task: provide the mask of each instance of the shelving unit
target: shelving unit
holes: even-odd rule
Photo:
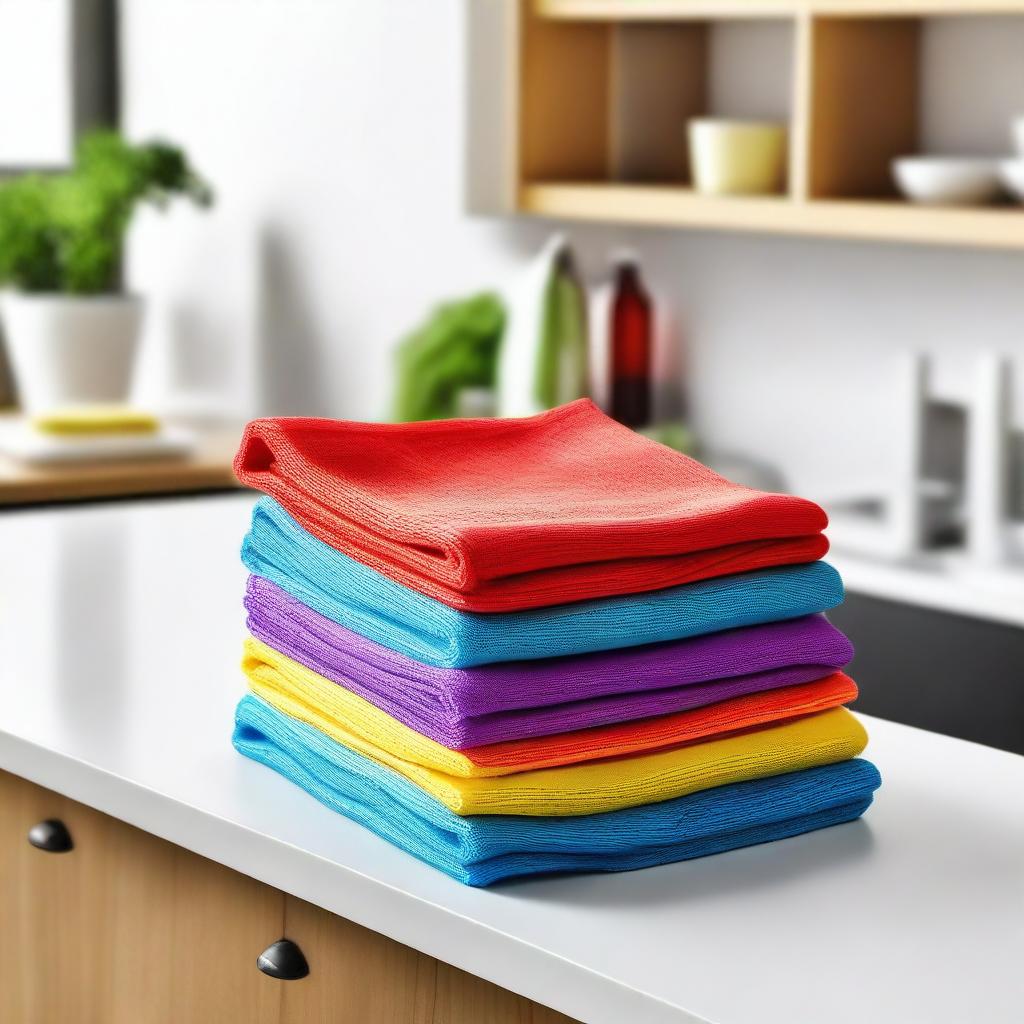
[[[486,125],[486,158],[470,157],[470,205],[480,212],[518,213],[583,221],[1024,250],[1024,207],[935,208],[913,205],[898,198],[891,177],[891,159],[919,151],[921,128],[921,28],[925,17],[1024,16],[1024,0],[679,0],[505,0],[505,19],[490,19],[494,39],[499,26],[507,45],[502,59],[477,60],[472,77],[471,128]],[[788,121],[790,132],[789,175],[785,194],[774,197],[707,198],[690,189],[685,127],[688,118],[709,112],[709,81],[750,73],[750,68],[717,68],[712,35],[717,24],[751,22],[757,31],[790,36],[786,67],[778,69],[789,84],[785,106],[769,116]],[[494,10],[503,0],[485,0]]]

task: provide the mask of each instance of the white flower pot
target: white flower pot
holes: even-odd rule
[[[9,292],[3,296],[1,310],[6,344],[23,410],[34,415],[63,406],[98,403],[120,403],[128,400],[143,311],[142,299],[131,296],[82,296]]]

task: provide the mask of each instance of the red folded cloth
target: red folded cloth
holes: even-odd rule
[[[308,418],[260,419],[247,425],[234,466],[239,480],[274,497],[310,534],[392,579],[456,608],[484,612],[504,612],[658,589],[722,575],[815,560],[826,552],[825,513],[811,501],[735,485],[693,460],[641,436],[605,416],[589,400],[580,400],[534,417],[520,419],[458,420],[405,424],[371,424]]]

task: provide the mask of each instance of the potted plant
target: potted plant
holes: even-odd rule
[[[5,288],[0,305],[10,358],[23,407],[32,414],[65,405],[124,401],[128,396],[142,317],[142,300],[122,292],[120,276],[125,234],[138,203],[145,201],[163,206],[177,193],[205,207],[213,200],[209,186],[193,171],[181,149],[159,142],[132,146],[114,132],[102,131],[86,135],[78,146],[75,165],[69,172],[55,175],[28,174],[0,184],[0,288]]]

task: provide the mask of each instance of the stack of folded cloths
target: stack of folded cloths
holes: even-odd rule
[[[250,633],[243,660],[251,691],[238,705],[234,741],[238,751],[277,770],[333,809],[467,884],[485,885],[510,876],[559,871],[624,870],[671,862],[790,836],[860,817],[880,782],[875,766],[859,758],[866,733],[844,706],[857,696],[854,682],[840,670],[853,655],[848,640],[822,616],[842,600],[842,581],[825,562],[824,513],[812,502],[734,485],[692,460],[635,434],[582,400],[533,418],[380,425],[309,419],[267,419],[249,424],[235,464],[239,480],[262,491],[241,554],[250,574],[245,601]]]

